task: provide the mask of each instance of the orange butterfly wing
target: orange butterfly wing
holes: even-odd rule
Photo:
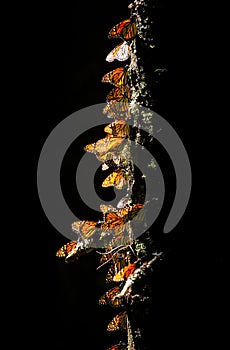
[[[143,204],[135,204],[132,206],[123,208],[110,211],[103,213],[104,215],[104,222],[100,224],[102,225],[100,227],[104,230],[109,230],[114,229],[115,231],[114,230],[115,235],[121,234],[123,231],[125,227],[125,225],[137,215],[139,211],[143,206]]]
[[[92,236],[97,230],[98,226],[98,222],[97,222],[86,220],[82,221],[78,221],[73,223],[72,226],[72,230],[76,233],[82,235],[86,238],[88,238]]]
[[[126,311],[122,311],[114,317],[108,325],[107,327],[107,331],[125,330],[127,329],[127,315]]]
[[[108,304],[114,307],[118,307],[122,305],[121,299],[115,298],[121,291],[121,288],[118,286],[112,288],[100,297],[99,302],[100,305],[104,305]]]
[[[118,137],[114,137],[110,135],[108,135],[104,138],[99,140],[95,143],[86,145],[84,148],[84,150],[88,152],[93,153],[100,156],[100,157],[104,155],[110,151],[115,149],[119,146],[121,145],[121,144],[124,140],[124,138]]]
[[[135,271],[136,267],[136,263],[133,263],[126,266],[113,276],[113,281],[116,282],[120,282],[124,280],[128,280],[126,279]]]
[[[127,344],[123,342],[118,342],[120,343],[112,345],[109,349],[106,350],[127,350]]]
[[[117,226],[124,225],[125,222],[124,221],[122,217],[115,212],[110,212],[112,213],[106,213],[105,216],[105,224],[104,224],[101,226],[107,229],[112,229],[116,227]]]
[[[72,261],[76,260],[81,256],[93,250],[95,248],[87,247],[85,243],[83,242],[70,241],[64,245],[57,251],[56,256],[59,257],[65,257],[65,262],[68,263]]]
[[[130,133],[130,125],[126,124],[124,120],[120,120],[111,123],[104,128],[104,131],[109,134],[114,136],[115,137],[127,137]]]
[[[115,119],[124,118],[130,118],[130,113],[129,102],[131,97],[129,85],[125,85],[123,86],[118,86],[114,88],[108,93],[106,98],[107,104],[104,108],[103,110],[103,114],[108,114],[108,117],[114,117]]]
[[[133,39],[137,35],[137,31],[136,24],[134,20],[134,19],[129,18],[129,19],[124,20],[117,24],[111,28],[108,34],[108,38],[121,38],[125,40],[129,40]]]
[[[106,254],[103,257],[103,261],[107,261],[110,260],[111,264],[106,276],[106,281],[108,282],[113,281],[113,277],[126,266],[130,264],[130,260],[131,258],[129,248],[129,246],[124,246],[124,247],[121,252],[120,250],[114,253]],[[107,256],[107,255],[109,255],[108,259]]]
[[[125,85],[123,86],[121,86],[113,88],[107,95],[106,100],[108,102],[129,102],[129,101],[131,97],[130,90],[129,86]]]
[[[133,205],[122,208],[121,207],[118,211],[117,209],[117,214],[125,219],[125,221],[128,221],[133,219],[143,207],[145,205],[141,204],[133,204]]]
[[[113,118],[116,120],[123,119],[121,118],[129,119],[131,118],[131,114],[128,100],[127,101],[121,102],[111,101],[107,103],[107,104],[103,109],[103,114],[107,114],[108,119],[109,118]]]
[[[127,183],[127,177],[125,174],[125,170],[120,168],[119,168],[106,177],[106,178],[102,183],[102,187],[108,187],[113,186],[117,188],[118,189],[122,189]]]
[[[56,252],[56,256],[59,257],[64,257],[68,256],[71,252],[77,248],[77,242],[75,241],[71,241],[69,242],[64,245]]]
[[[119,87],[120,86],[127,85],[128,79],[128,74],[126,68],[122,67],[119,67],[107,73],[103,76],[101,81],[103,82],[107,82]]]

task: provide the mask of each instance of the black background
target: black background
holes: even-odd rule
[[[30,6],[25,31],[26,43],[24,65],[28,73],[24,101],[30,117],[26,121],[28,142],[25,148],[26,159],[32,166],[32,176],[26,175],[27,183],[32,185],[32,199],[28,199],[23,218],[25,244],[22,254],[26,261],[23,273],[19,274],[15,263],[16,288],[22,292],[17,299],[19,323],[24,325],[18,338],[26,345],[30,334],[35,345],[48,346],[52,349],[70,348],[83,349],[105,349],[119,339],[119,334],[108,334],[105,327],[117,310],[96,305],[98,299],[108,288],[104,280],[106,269],[96,270],[99,260],[97,253],[89,254],[76,263],[66,264],[55,256],[56,252],[67,240],[52,227],[41,208],[36,190],[36,170],[39,153],[48,135],[58,123],[73,112],[93,104],[104,102],[110,87],[101,83],[101,77],[113,67],[104,59],[115,43],[107,38],[108,30],[115,24],[129,16],[128,2],[119,0],[113,3],[109,2],[102,3],[96,2],[37,3]],[[182,220],[172,232],[160,241],[171,252],[159,271],[154,275],[153,288],[154,301],[151,320],[147,334],[149,348],[174,346],[184,348],[212,343],[220,344],[223,336],[224,282],[223,232],[210,223],[216,210],[207,201],[211,187],[204,169],[210,166],[210,157],[207,143],[202,141],[207,119],[204,93],[208,69],[205,54],[209,41],[200,8],[180,2],[155,1],[154,26],[155,53],[147,59],[146,73],[151,74],[153,68],[159,66],[167,68],[167,73],[158,85],[151,87],[156,100],[154,110],[166,119],[175,129],[184,143],[190,159],[193,177],[193,186],[190,201]],[[206,212],[209,207],[214,212]]]

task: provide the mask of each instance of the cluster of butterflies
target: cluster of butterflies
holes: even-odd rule
[[[104,293],[99,299],[99,305],[108,305],[114,308],[119,308],[121,309],[112,319],[107,326],[107,331],[126,331],[127,329],[128,316],[125,307],[127,301],[130,296],[131,288],[126,290],[125,295],[122,291],[126,282],[127,282],[128,278],[131,278],[136,269],[140,266],[140,260],[136,258],[134,252],[131,247],[126,245],[119,248],[115,250],[112,247],[108,248],[106,252],[102,253],[100,261],[101,265],[108,264],[110,265],[106,277],[106,283],[112,283],[114,286]],[[133,262],[133,257],[135,259]]]
[[[104,138],[100,139],[95,142],[91,144],[86,145],[84,148],[85,151],[95,154],[98,160],[106,164],[113,164],[114,166],[118,166],[123,164],[127,162],[127,151],[129,147],[129,143],[130,127],[124,120],[118,120],[120,121],[115,121],[105,127],[104,130],[107,134]],[[106,167],[102,169],[106,169]]]
[[[84,220],[72,223],[72,229],[76,236],[76,240],[71,241],[62,246],[56,253],[57,257],[64,258],[67,263],[78,259],[83,255],[95,249],[92,244],[94,239],[103,240],[109,237],[105,250],[102,254],[100,261],[101,266],[107,264],[110,266],[106,277],[106,282],[119,283],[117,285],[106,292],[99,300],[100,305],[109,305],[115,307],[124,307],[124,295],[119,297],[125,282],[134,272],[138,266],[139,260],[131,261],[134,253],[131,247],[130,241],[124,241],[124,233],[126,229],[129,232],[130,221],[134,219],[143,207],[141,203],[125,203],[115,208],[109,205],[100,205],[103,216],[103,220],[96,221]],[[85,145],[84,150],[94,154],[102,163],[102,170],[106,170],[112,166],[116,168],[102,181],[102,187],[113,186],[120,190],[125,186],[130,185],[130,181],[133,181],[133,174],[130,167],[130,161],[128,152],[130,127],[125,121],[131,117],[129,105],[131,97],[129,81],[130,77],[127,66],[125,67],[119,67],[105,74],[102,78],[102,82],[111,83],[113,87],[106,97],[106,105],[103,112],[109,118],[114,118],[114,121],[104,128],[106,135],[105,137],[91,144]],[[137,34],[137,30],[135,18],[131,16],[114,26],[108,33],[108,38],[118,38],[122,40],[106,57],[106,62],[121,61],[126,61],[131,55],[131,43]],[[127,312],[123,309],[108,323],[107,331],[123,330],[127,330]],[[108,350],[121,350],[127,349],[127,344],[122,341],[110,347]]]
[[[105,74],[102,78],[102,82],[109,83],[115,86],[108,94],[106,98],[107,103],[104,109],[103,108],[103,113],[107,115],[108,118],[114,118],[115,120],[123,118],[128,119],[131,117],[129,105],[131,96],[129,82],[130,77],[127,66],[123,67],[114,68],[115,69]],[[109,31],[108,38],[118,38],[122,40],[106,57],[106,62],[113,62],[114,60],[123,61],[121,62],[128,60],[131,55],[131,44],[132,40],[137,36],[137,30],[136,23],[134,15],[133,17],[124,20],[116,25]]]
[[[134,182],[131,156],[129,152],[130,140],[130,125],[127,124],[125,118],[120,118],[123,112],[129,110],[128,106],[130,98],[130,89],[128,85],[128,73],[125,67],[119,67],[109,72],[103,76],[102,82],[107,82],[115,86],[107,96],[107,104],[106,109],[109,109],[109,115],[111,118],[111,110],[115,120],[104,128],[106,135],[105,137],[85,146],[84,150],[93,154],[103,163],[102,170],[104,170],[115,166],[115,169],[106,177],[102,183],[102,187],[114,186],[118,189],[123,189],[126,185],[129,189]],[[88,239],[93,237],[94,241],[113,235],[113,243],[117,245],[123,243],[124,233],[128,223],[136,216],[138,211],[143,207],[143,204],[138,204],[129,205],[116,209],[110,206],[101,206],[103,217],[103,221],[96,222],[87,220],[72,223],[72,230],[82,239]],[[106,60],[110,62],[116,59],[122,61],[128,59],[130,52],[130,40],[134,39],[137,34],[135,18],[129,18],[114,26],[109,32],[108,38],[122,38],[122,43],[118,45],[107,55]]]
[[[115,246],[124,245],[130,242],[130,238],[125,234],[125,230],[129,231],[130,220],[133,220],[138,214],[144,205],[140,204],[126,205],[126,207],[120,208],[116,208],[110,205],[101,204],[100,208],[103,214],[103,220],[96,221],[84,220],[72,223],[72,229],[75,234],[76,232],[76,239],[66,243],[56,252],[56,256],[64,258],[67,263],[78,259],[83,255],[93,250],[96,245],[96,242],[103,240],[103,245],[107,246],[111,245]]]
[[[115,120],[104,128],[106,136],[103,138],[85,146],[84,150],[94,154],[102,163],[102,170],[106,170],[112,166],[116,168],[102,181],[102,187],[114,186],[118,189],[122,189],[126,186],[130,186],[134,181],[129,158],[129,144],[130,126],[126,123],[125,118],[115,118],[122,115],[116,111],[121,108],[115,105],[122,103],[122,111],[128,110],[128,103],[130,99],[130,89],[128,85],[128,72],[123,66],[111,71],[103,76],[102,81],[110,83],[115,86],[107,96],[107,104],[106,109],[110,110],[109,115],[112,110],[115,114],[111,113]],[[66,262],[77,259],[83,254],[90,251],[91,238],[101,239],[102,237],[112,235],[114,244],[118,245],[118,241],[122,236],[129,223],[143,206],[143,204],[138,203],[133,205],[127,204],[119,208],[115,208],[111,206],[103,205],[100,208],[103,214],[103,221],[93,221],[87,220],[77,221],[72,224],[72,231],[77,234],[77,239],[68,243],[59,249],[56,255],[59,257],[64,257]],[[109,38],[121,38],[123,42],[118,45],[107,55],[106,59],[109,63],[115,60],[124,61],[128,59],[131,53],[130,42],[137,34],[135,18],[131,18],[124,20],[113,27],[108,34]]]
[[[141,260],[137,259],[131,245],[122,245],[115,248],[111,246],[107,247],[106,251],[102,253],[98,251],[101,255],[99,268],[108,263],[109,267],[106,277],[106,282],[109,283],[116,284],[102,295],[98,301],[100,305],[109,305],[115,308],[125,308],[125,301],[127,301],[130,296],[131,288],[126,290],[126,292],[121,295],[124,286],[128,278],[132,278],[132,275],[141,264]],[[59,257],[65,257],[69,262],[79,258],[83,254],[92,250],[90,246],[87,248],[82,244],[80,242],[70,241],[59,249],[55,255]],[[107,331],[127,331],[127,313],[125,309],[117,314],[107,325]],[[120,343],[124,347],[124,343]]]

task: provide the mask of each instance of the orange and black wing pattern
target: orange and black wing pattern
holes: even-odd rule
[[[120,102],[126,103],[124,102],[129,102],[131,97],[130,90],[129,86],[128,85],[124,85],[124,86],[115,87],[107,94],[106,99],[107,102]]]
[[[94,143],[86,145],[84,148],[84,150],[88,152],[93,153],[101,157],[109,152],[114,150],[119,146],[121,145],[124,140],[124,138],[122,137],[114,137],[108,134],[105,138],[101,139]]]
[[[121,287],[117,286],[115,286],[101,296],[99,300],[99,304],[102,305],[109,305],[114,307],[118,307],[122,305],[122,303],[121,299],[115,297],[121,292]]]
[[[59,257],[67,257],[69,254],[77,249],[77,244],[79,244],[75,241],[71,241],[69,242],[68,242],[59,249],[58,250],[56,253],[56,256]]]
[[[120,86],[122,86],[127,85],[128,81],[128,73],[126,68],[124,67],[119,67],[107,73],[103,76],[101,81],[109,83],[119,87]]]
[[[125,221],[123,217],[119,215],[119,212],[117,211],[115,212],[109,212],[105,214],[105,220],[103,224],[101,225],[102,229],[103,229],[107,230],[116,228],[118,226],[124,225],[125,223]]]
[[[98,222],[86,220],[82,220],[84,221],[77,221],[73,223],[72,224],[72,231],[78,234],[84,238],[89,238],[95,234],[99,226]]]
[[[120,282],[126,280],[127,280],[128,277],[133,274],[136,269],[136,263],[133,263],[126,266],[119,271],[114,275],[112,280],[115,282]]]
[[[120,102],[112,101],[108,102],[104,108],[103,109],[103,114],[106,114],[108,118],[113,118],[116,120],[125,119],[129,119],[131,118],[131,114],[128,100],[126,101]]]
[[[81,256],[92,251],[95,248],[92,248],[88,246],[83,242],[77,241],[79,242],[74,241],[70,241],[64,245],[56,252],[56,256],[59,257],[65,258],[65,262],[68,263],[72,261],[76,260]]]
[[[126,40],[130,40],[134,38],[137,34],[136,22],[135,22],[134,18],[130,18],[122,21],[111,28],[108,34],[108,38],[120,38]]]
[[[116,252],[111,255],[111,254],[112,253],[103,255],[103,260],[105,260],[107,258],[108,260],[106,261],[110,260],[111,264],[106,276],[106,281],[109,282],[114,281],[114,276],[117,274],[126,266],[130,265],[130,260],[131,258],[129,248],[130,247],[126,246],[120,251]],[[108,254],[110,256],[109,260],[107,257],[107,256]]]
[[[116,210],[116,211],[105,213],[105,222],[108,223],[112,223],[114,222],[123,220],[123,223],[133,219],[143,207],[143,204],[132,204],[134,205],[130,206]]]
[[[131,97],[130,88],[128,85],[123,85],[125,86],[120,85],[122,86],[117,86],[112,89],[107,95],[106,99],[107,103],[103,110],[103,114],[107,114],[108,117],[111,118],[119,119],[124,118],[129,118],[131,117],[130,108],[129,102]]]
[[[117,169],[105,178],[105,179],[102,183],[102,187],[108,187],[113,186],[117,188],[118,189],[123,189],[126,184],[127,184],[128,176],[128,175],[124,169],[120,168]]]
[[[120,343],[112,345],[110,348],[106,349],[108,350],[127,350],[127,344],[123,342],[118,342]]]
[[[107,331],[125,330],[127,329],[127,315],[126,311],[122,311],[114,317],[108,325],[107,327]]]
[[[104,129],[105,132],[113,136],[114,137],[128,137],[130,133],[130,125],[126,124],[127,123],[123,120],[118,120],[120,121],[115,121],[106,126]]]
[[[113,62],[115,59],[119,61],[123,61],[127,60],[130,56],[131,53],[129,44],[125,41],[115,47],[106,57],[106,61],[109,62]]]
[[[121,227],[121,232],[123,229],[124,225],[135,217],[138,213],[141,208],[143,208],[143,204],[134,204],[134,205],[119,209],[111,210],[110,209],[107,213],[106,210],[103,214],[104,216],[104,220],[101,224],[101,228],[104,230],[109,230]],[[121,233],[120,230],[116,234]]]

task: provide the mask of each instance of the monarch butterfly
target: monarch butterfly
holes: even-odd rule
[[[124,41],[115,47],[106,57],[106,61],[109,62],[113,62],[115,59],[119,61],[124,61],[128,59],[130,55],[131,51],[130,52],[130,47],[128,43]]]
[[[105,213],[105,222],[112,222],[118,218],[120,218],[124,219],[124,222],[127,222],[129,220],[131,220],[138,214],[139,210],[143,208],[143,204],[133,204],[132,206],[121,208],[113,212],[111,212]]]
[[[112,280],[115,282],[120,282],[124,280],[128,280],[126,279],[135,271],[136,267],[136,263],[133,263],[126,266],[119,271],[114,275]]]
[[[134,38],[137,34],[137,30],[135,21],[133,18],[129,18],[129,19],[124,20],[117,24],[111,28],[108,34],[108,38],[120,38],[126,40],[130,40]]]
[[[113,186],[117,188],[118,189],[122,189],[127,183],[128,175],[124,169],[120,168],[117,169],[109,175],[106,178],[102,183],[102,187],[108,187]]]
[[[102,222],[100,227],[104,230],[109,230],[113,229],[116,231],[113,233],[117,234],[122,233],[120,232],[124,231],[125,225],[137,215],[139,211],[143,206],[143,204],[134,204],[134,205],[127,207],[113,210],[109,210],[109,211],[104,213],[104,221]]]
[[[84,148],[85,151],[93,153],[101,157],[110,151],[117,148],[117,147],[121,145],[121,144],[124,140],[124,138],[118,137],[114,137],[110,135],[108,135],[104,138],[99,140],[94,143],[86,145]]]
[[[88,238],[95,234],[95,231],[96,233],[98,227],[100,227],[98,222],[86,220],[82,221],[77,221],[73,223],[72,224],[72,230],[76,233],[82,235],[83,237]]]
[[[81,256],[93,250],[93,248],[88,247],[82,242],[81,242],[72,241],[68,242],[64,245],[56,252],[56,256],[59,257],[64,257],[66,263],[76,260]]]
[[[124,218],[120,215],[119,216],[119,212],[115,211],[117,212],[113,212],[107,213],[105,215],[105,223],[104,221],[101,225],[101,228],[105,230],[109,230],[117,228],[119,226],[123,226],[126,222]],[[123,228],[122,229],[123,231]]]
[[[128,79],[128,73],[126,68],[124,67],[119,67],[107,73],[103,76],[101,81],[103,82],[107,82],[114,85],[119,87],[120,86],[127,85]]]
[[[129,102],[131,97],[129,85],[125,85],[113,88],[108,94],[106,98],[107,104],[104,108],[103,110],[103,114],[109,114],[107,115],[109,118],[113,117],[117,119],[124,117],[130,118]]]
[[[112,345],[110,348],[106,349],[108,350],[126,350],[127,348],[127,344],[123,342],[118,342],[120,343]]]
[[[113,281],[113,277],[126,266],[130,264],[131,257],[129,249],[129,246],[125,246],[122,250],[124,251],[120,252],[116,252],[111,256],[109,253],[110,257],[107,261],[110,261],[111,259],[112,263],[107,273],[106,277],[106,281],[108,282]],[[103,257],[103,260],[107,259],[105,258],[107,257]]]
[[[130,89],[128,85],[124,85],[124,86],[115,87],[107,94],[106,99],[107,102],[129,102],[131,96],[130,91]]]
[[[125,330],[127,329],[127,315],[126,311],[121,311],[123,312],[118,313],[109,323],[107,327],[107,331]]]
[[[103,114],[107,114],[108,119],[109,118],[113,118],[116,120],[123,119],[121,118],[129,119],[131,118],[130,107],[129,109],[129,104],[128,99],[127,101],[121,102],[114,102],[112,101],[107,103],[107,104],[103,109]]]
[[[122,300],[118,298],[114,298],[121,292],[121,287],[119,286],[115,286],[101,296],[99,300],[99,304],[101,305],[105,305],[107,304],[114,307],[118,307],[122,305]]]

